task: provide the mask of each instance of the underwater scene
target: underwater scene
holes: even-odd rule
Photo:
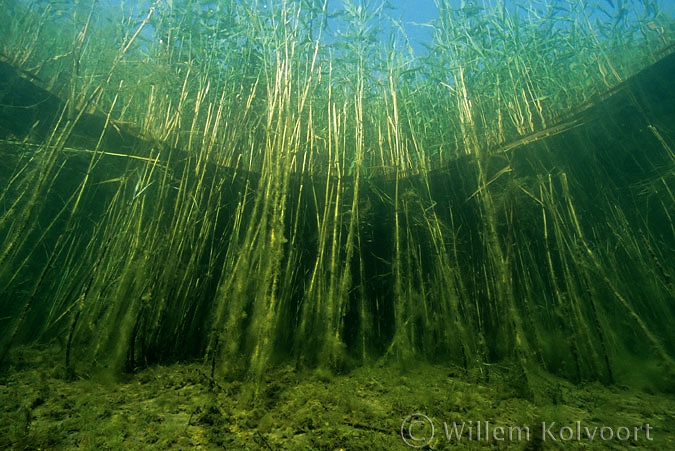
[[[33,450],[220,450],[675,449],[675,4],[662,0],[2,0],[0,32],[0,449]]]

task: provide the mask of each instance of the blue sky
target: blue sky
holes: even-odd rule
[[[428,23],[438,16],[438,11],[433,0],[417,0],[413,1],[399,0],[390,0],[391,5],[395,7],[393,14],[396,19],[400,18],[403,22],[407,34],[412,43],[416,53],[422,50],[421,42],[431,42],[432,28],[423,25]]]

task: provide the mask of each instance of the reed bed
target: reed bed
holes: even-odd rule
[[[47,133],[37,123],[23,136],[4,135],[0,149],[10,162],[3,172],[0,267],[2,338],[0,361],[7,362],[14,346],[39,342],[60,342],[65,374],[72,377],[96,371],[130,371],[154,363],[200,359],[209,365],[212,377],[259,377],[271,366],[286,362],[341,371],[377,362],[405,366],[424,359],[479,372],[488,378],[491,364],[510,365],[524,397],[539,391],[531,374],[545,370],[576,381],[598,380],[631,384],[648,373],[661,390],[673,382],[675,350],[667,328],[675,315],[671,299],[675,269],[668,252],[675,246],[672,127],[647,110],[630,117],[644,132],[620,142],[622,112],[601,109],[603,94],[621,89],[632,74],[670,53],[675,27],[655,2],[534,2],[513,4],[436,1],[439,13],[427,55],[415,57],[391,10],[378,3],[347,1],[336,11],[324,1],[259,1],[183,2],[157,0],[103,10],[95,2],[72,5],[13,1],[2,23],[2,59],[64,100]],[[99,118],[99,129],[78,127],[89,115]],[[42,37],[59,29],[58,39],[48,42]],[[119,141],[124,131],[140,139]],[[595,133],[584,121],[597,121]]]

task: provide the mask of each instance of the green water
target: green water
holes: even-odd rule
[[[347,3],[338,15],[317,2],[280,2],[265,9],[253,2],[188,3],[125,5],[13,3],[3,22],[1,181],[0,262],[2,363],[8,367],[18,346],[56,343],[66,377],[93,371],[132,372],[154,364],[202,361],[211,380],[247,377],[260,380],[268,369],[284,363],[341,374],[374,363],[406,368],[420,361],[471,371],[495,364],[515,365],[520,397],[536,398],[538,373],[549,373],[575,383],[595,381],[663,392],[672,391],[675,260],[674,142],[672,20],[652,4],[611,6],[586,3],[576,13],[566,4],[487,5],[476,10],[438,1],[439,18],[433,22],[434,39],[424,57],[415,57],[383,7]],[[56,40],[43,37],[59,29]]]

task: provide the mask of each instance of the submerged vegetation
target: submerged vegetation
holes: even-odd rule
[[[675,343],[672,339],[675,230],[675,163],[672,112],[647,93],[625,88],[621,104],[602,102],[621,91],[631,76],[669,54],[675,41],[675,22],[652,1],[464,2],[437,1],[439,15],[425,55],[416,55],[393,11],[381,3],[345,0],[339,10],[325,1],[140,1],[111,6],[91,1],[69,3],[10,1],[0,27],[2,60],[18,72],[2,90],[4,107],[27,121],[0,125],[2,164],[0,201],[1,362],[6,363],[14,346],[30,343],[60,342],[67,377],[98,371],[130,371],[158,362],[204,360],[213,380],[247,374],[259,379],[271,365],[288,362],[340,372],[380,360],[404,367],[420,359],[480,371],[497,362],[515,363],[521,396],[533,397],[533,373],[543,369],[575,382],[592,380],[665,390],[673,387]],[[27,79],[58,97],[12,98]]]

